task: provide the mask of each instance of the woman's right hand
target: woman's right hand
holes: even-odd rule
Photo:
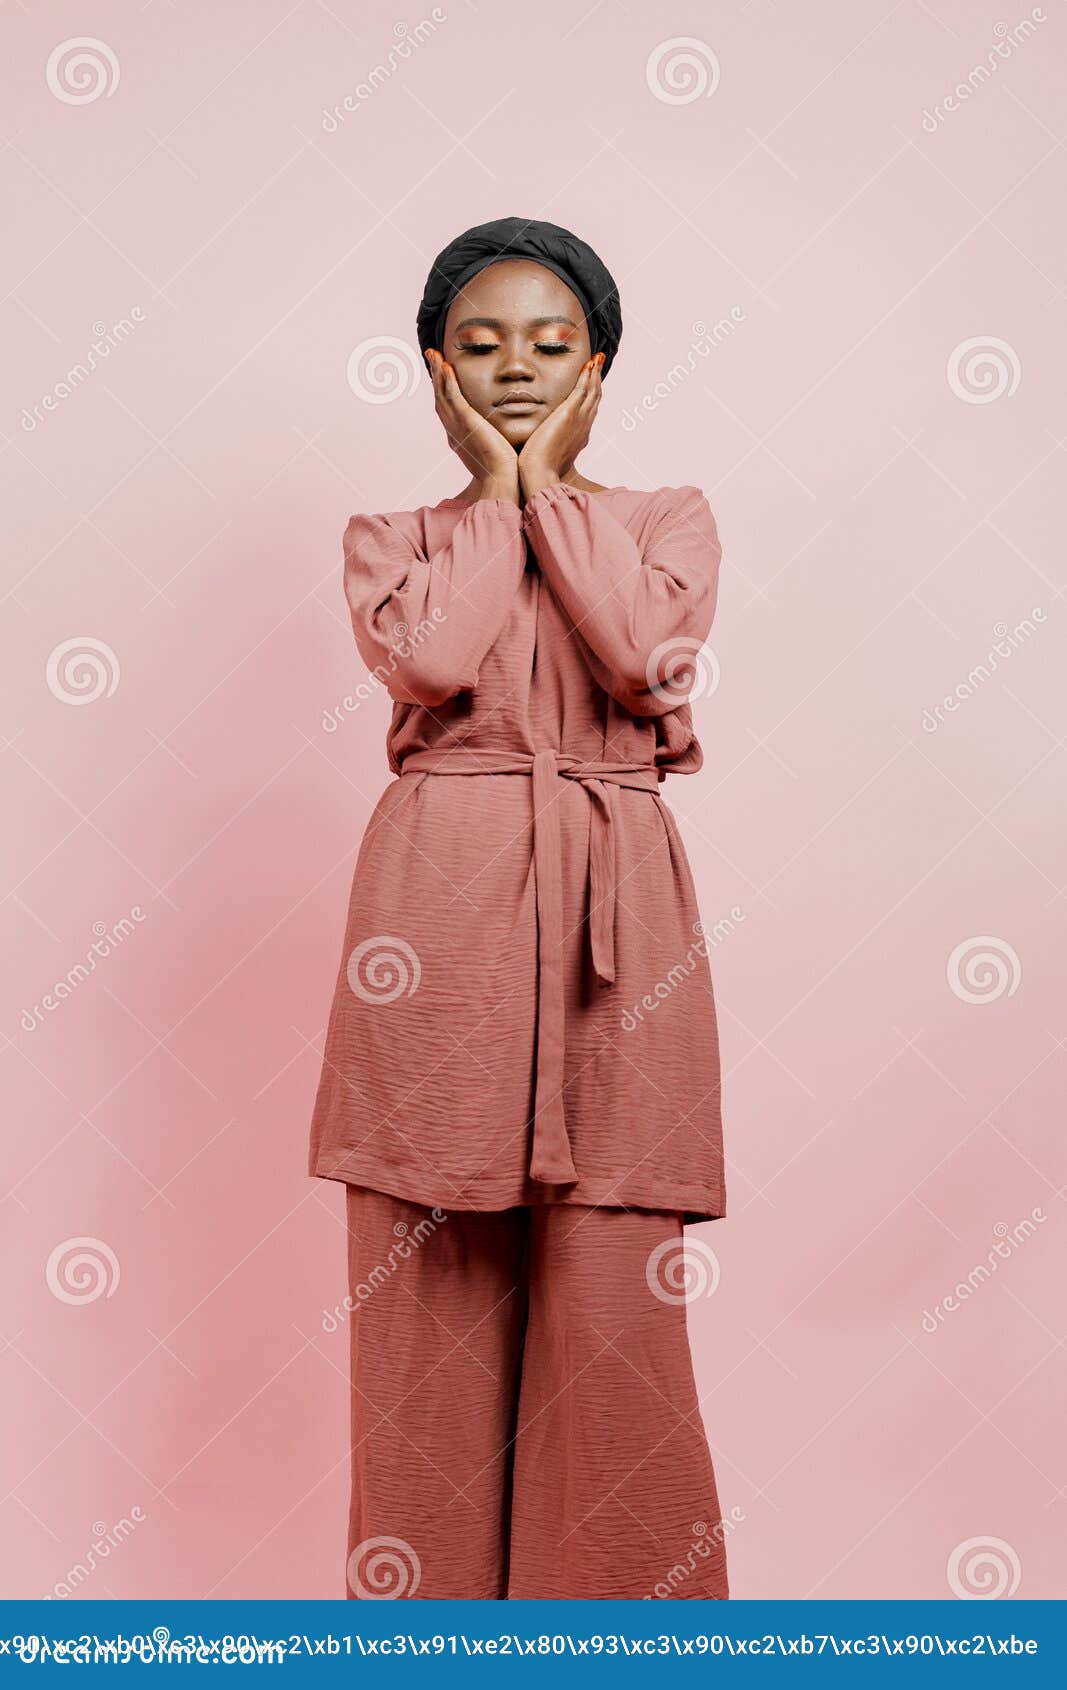
[[[428,349],[425,355],[434,385],[436,411],[445,429],[450,448],[455,451],[487,496],[518,499],[518,456],[514,449],[493,426],[472,407],[462,394],[454,369],[436,349]]]

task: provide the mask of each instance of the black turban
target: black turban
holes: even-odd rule
[[[620,296],[612,276],[592,248],[573,233],[549,222],[508,217],[470,228],[447,245],[435,259],[418,312],[417,333],[422,354],[430,347],[441,349],[446,314],[453,298],[472,277],[490,264],[504,258],[530,259],[554,271],[577,295],[586,319],[592,354],[600,351],[606,354],[600,377],[608,374],[622,335]]]

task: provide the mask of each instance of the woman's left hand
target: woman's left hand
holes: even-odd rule
[[[599,352],[584,365],[570,395],[534,430],[518,454],[519,475],[524,492],[528,498],[544,484],[561,480],[572,467],[578,455],[588,442],[602,393],[601,370],[605,355]]]

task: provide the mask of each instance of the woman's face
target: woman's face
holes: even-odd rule
[[[530,259],[507,259],[494,262],[469,281],[451,303],[445,321],[442,354],[453,367],[461,390],[468,403],[518,449],[541,422],[570,394],[592,349],[584,314],[575,293],[552,271]],[[523,404],[501,402],[522,398]]]

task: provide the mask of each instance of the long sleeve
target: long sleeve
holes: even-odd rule
[[[634,714],[661,715],[683,701],[673,672],[679,659],[694,656],[709,634],[716,608],[721,547],[714,518],[703,492],[692,486],[677,487],[640,547],[603,499],[561,483],[549,483],[528,501],[522,513],[523,525],[545,580],[591,655],[591,667],[606,690]]]
[[[344,583],[356,645],[368,668],[381,680],[394,700],[432,707],[477,684],[480,665],[502,628],[524,572],[526,557],[519,507],[510,501],[485,499],[469,505],[455,523],[447,543],[429,555],[386,515],[359,514],[351,516],[344,534]]]

